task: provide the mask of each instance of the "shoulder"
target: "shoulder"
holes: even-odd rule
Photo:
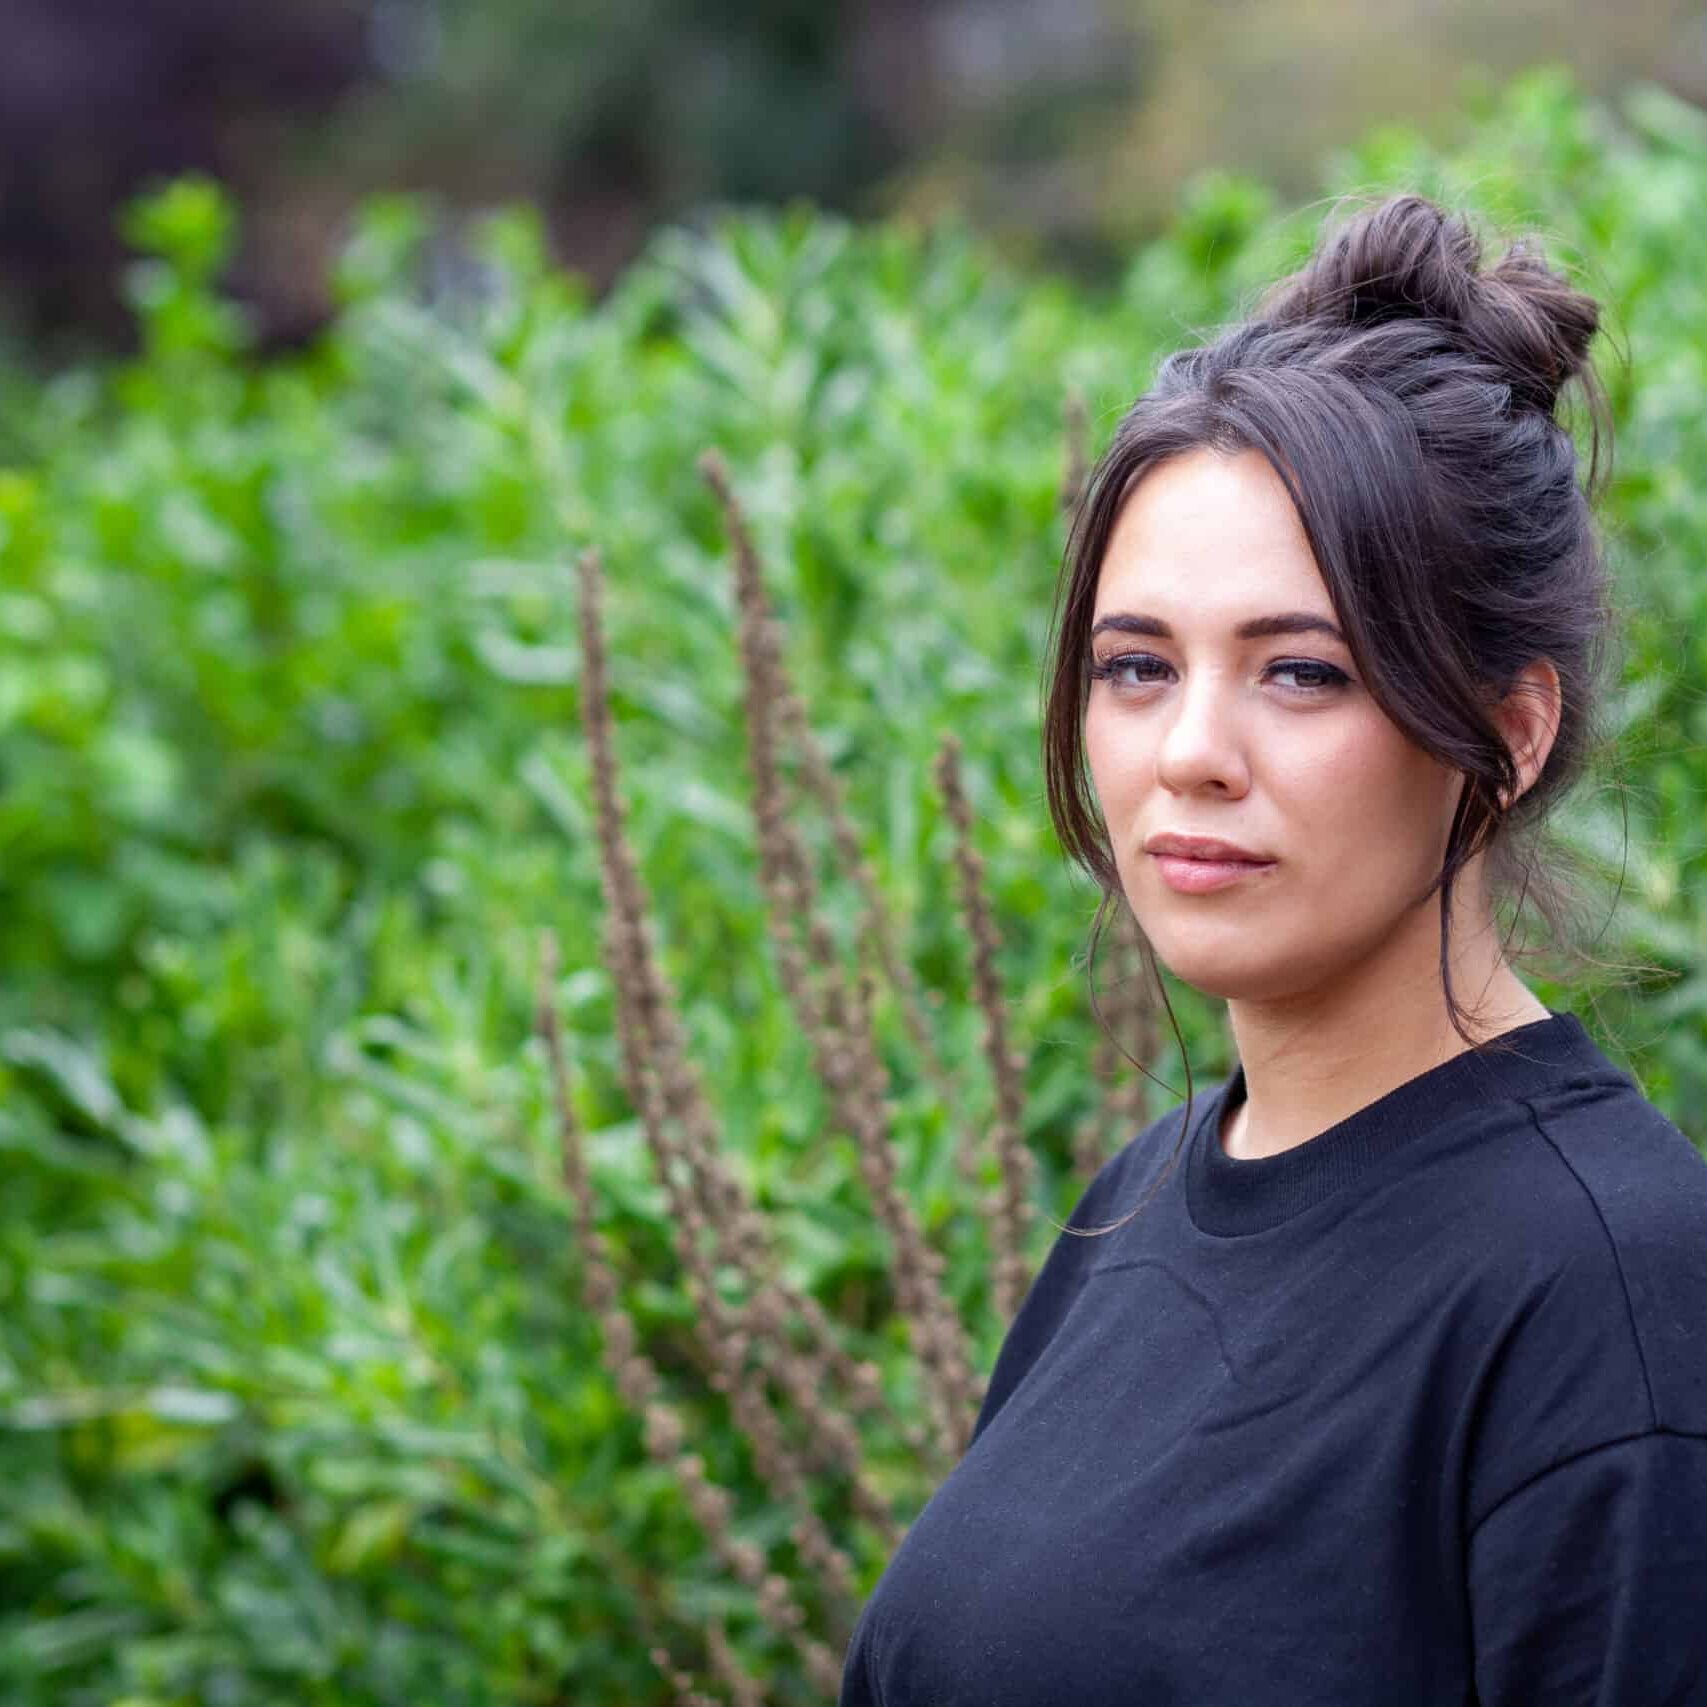
[[[1605,1443],[1656,1431],[1707,1435],[1707,1170],[1707,1157],[1625,1077],[1560,1088],[1519,1102],[1521,1113],[1483,1153],[1475,1235],[1482,1249],[1469,1264],[1476,1297],[1475,1367],[1471,1370],[1472,1510],[1487,1510],[1521,1484]]]
[[[1543,1203],[1557,1209],[1556,1224],[1567,1254],[1604,1249],[1609,1283],[1614,1282],[1649,1383],[1653,1426],[1707,1433],[1707,1159],[1686,1135],[1627,1079],[1623,1088],[1567,1088],[1527,1100],[1536,1144],[1548,1178]]]

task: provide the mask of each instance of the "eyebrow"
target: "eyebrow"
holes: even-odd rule
[[[1317,632],[1325,634],[1344,645],[1348,644],[1339,628],[1328,619],[1308,612],[1279,613],[1248,620],[1238,625],[1234,632],[1236,639],[1245,640]],[[1153,616],[1131,613],[1112,613],[1099,619],[1091,629],[1090,639],[1107,630],[1172,639],[1173,631],[1168,624]]]

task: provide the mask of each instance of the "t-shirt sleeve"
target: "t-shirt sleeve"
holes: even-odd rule
[[[1481,1520],[1470,1539],[1469,1574],[1476,1691],[1480,1707],[1662,1707],[1707,1707],[1707,1437],[1656,1431],[1600,1445],[1545,1472],[1510,1494]]]

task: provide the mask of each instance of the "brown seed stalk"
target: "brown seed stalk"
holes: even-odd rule
[[[886,1418],[894,1428],[877,1367],[848,1355],[819,1301],[782,1280],[769,1229],[741,1183],[722,1161],[714,1116],[691,1065],[669,987],[646,938],[646,897],[624,835],[608,706],[596,553],[582,559],[583,644],[587,659],[583,704],[592,756],[608,918],[613,932],[611,956],[622,1011],[631,1013],[645,1043],[623,1054],[630,1099],[641,1108],[645,1092],[637,1079],[650,1068],[661,1073],[669,1125],[657,1142],[666,1183],[679,1176],[689,1181],[697,1211],[696,1224],[709,1225],[723,1247],[723,1257],[744,1275],[752,1289],[746,1318],[732,1325],[741,1359],[755,1345],[773,1377],[803,1413],[820,1465],[837,1467],[850,1481],[853,1504],[887,1542],[897,1535],[893,1513],[863,1477],[859,1438],[849,1419],[828,1403],[832,1381],[845,1394],[852,1412]],[[787,1344],[785,1322],[793,1313],[807,1328],[808,1348],[797,1356]]]
[[[1099,1027],[1093,1065],[1093,1079],[1103,1088],[1096,1109],[1081,1122],[1074,1136],[1074,1173],[1088,1183],[1112,1153],[1145,1127],[1151,1119],[1150,1080],[1130,1064],[1154,1062],[1161,1043],[1154,999],[1148,988],[1139,945],[1139,928],[1128,907],[1117,908],[1105,938],[1112,971],[1107,996],[1098,1000],[1106,1019],[1106,1028]]]
[[[712,1672],[729,1691],[733,1707],[763,1707],[764,1697],[757,1683],[744,1669],[727,1640],[720,1617],[709,1620],[707,1631],[707,1644]]]
[[[866,965],[872,962],[899,995],[903,1024],[944,1110],[958,1108],[964,1101],[940,1052],[914,969],[897,945],[897,930],[877,878],[848,813],[844,789],[808,719],[799,694],[784,689],[777,700],[781,726],[800,755],[808,785],[830,820],[839,867],[852,877],[864,903],[858,940]],[[725,503],[726,524],[749,539],[738,501],[725,482],[718,490]]]
[[[676,1693],[676,1707],[722,1707],[715,1699],[697,1690],[690,1673],[676,1667],[667,1650],[660,1643],[648,1649],[648,1656]]]
[[[887,1071],[878,1052],[872,1021],[872,981],[868,970],[857,973],[858,992],[851,995],[834,939],[816,909],[816,883],[806,846],[788,816],[779,762],[782,730],[787,720],[777,707],[791,690],[782,660],[779,627],[770,610],[756,551],[720,455],[714,450],[701,454],[700,469],[722,504],[732,548],[739,608],[745,713],[760,855],[760,881],[782,980],[842,1127],[854,1135],[861,1169],[879,1219],[891,1236],[899,1311],[910,1326],[936,1422],[938,1454],[951,1461],[964,1451],[977,1401],[977,1383],[970,1366],[964,1327],[940,1283],[946,1260],[925,1241],[911,1207],[896,1188]]]
[[[694,1333],[707,1358],[711,1385],[725,1396],[736,1424],[749,1441],[759,1473],[781,1505],[796,1512],[794,1536],[804,1562],[815,1572],[841,1622],[851,1619],[854,1573],[851,1559],[833,1542],[810,1500],[806,1467],[786,1439],[763,1379],[752,1379],[748,1365],[755,1359],[794,1391],[821,1441],[852,1457],[851,1475],[859,1482],[858,1440],[805,1382],[781,1335],[778,1283],[763,1272],[768,1254],[731,1176],[722,1166],[708,1104],[687,1050],[673,991],[650,942],[648,899],[625,832],[608,698],[608,671],[600,613],[601,582],[596,551],[581,558],[582,703],[594,774],[595,812],[606,906],[606,958],[616,982],[619,1039],[626,1083],[653,1152],[667,1201],[671,1234],[695,1308]],[[761,1318],[728,1304],[717,1286],[718,1261],[732,1262],[758,1290]],[[878,1496],[866,1488],[857,1497],[868,1514],[884,1512]]]
[[[655,1365],[639,1346],[634,1323],[620,1302],[620,1289],[607,1244],[596,1226],[594,1197],[570,1093],[566,1050],[554,999],[558,961],[555,937],[548,931],[542,937],[535,1026],[545,1045],[553,1109],[582,1267],[583,1298],[600,1325],[604,1360],[625,1402],[644,1419],[644,1437],[649,1455],[681,1480],[690,1507],[718,1557],[738,1579],[766,1599],[773,1628],[790,1642],[799,1643],[804,1616],[791,1594],[778,1594],[759,1547],[734,1535],[732,1496],[707,1478],[702,1458],[682,1451],[687,1429],[664,1395],[664,1383]]]
[[[995,1292],[998,1311],[1004,1320],[1011,1320],[1023,1299],[1030,1278],[1025,1246],[1032,1215],[1031,1196],[1036,1174],[1035,1162],[1023,1139],[1024,1058],[1010,1046],[998,964],[999,940],[985,888],[984,863],[974,844],[972,812],[961,781],[959,741],[951,734],[942,741],[937,760],[937,784],[956,833],[955,861],[960,881],[961,908],[973,944],[973,982],[975,998],[985,1020],[985,1045],[997,1096],[992,1141],[998,1158],[1000,1184],[992,1202],[995,1255]]]

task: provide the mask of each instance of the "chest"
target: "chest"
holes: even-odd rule
[[[1094,1270],[1050,1343],[913,1525],[861,1622],[887,1707],[910,1704],[1188,1701],[1395,1702],[1464,1697],[1462,1585],[1457,1576],[1456,1387],[1446,1309],[1395,1273],[1293,1272],[1285,1296],[1241,1276],[1148,1258]]]

